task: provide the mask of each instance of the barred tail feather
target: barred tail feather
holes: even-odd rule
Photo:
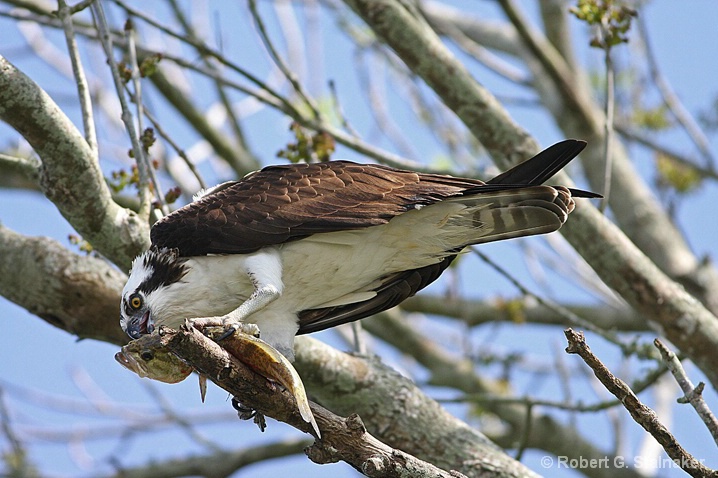
[[[563,187],[536,186],[509,190],[489,194],[481,194],[474,196],[464,196],[449,201],[460,203],[466,207],[458,214],[451,217],[445,226],[454,248],[531,235],[549,233],[559,229],[575,206],[574,202],[569,191]]]

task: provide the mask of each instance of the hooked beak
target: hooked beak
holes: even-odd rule
[[[151,334],[154,330],[154,325],[151,319],[149,309],[142,315],[141,319],[136,317],[129,321],[126,332],[131,338],[136,339],[140,338],[142,335]]]

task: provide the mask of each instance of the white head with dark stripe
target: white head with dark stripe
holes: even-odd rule
[[[159,250],[152,248],[136,258],[133,262],[128,280],[123,290],[120,311],[120,324],[123,330],[131,337],[135,339],[154,330],[155,319],[154,314],[157,310],[163,292],[167,287],[180,281],[186,273],[185,260],[179,257],[177,250],[163,249]]]

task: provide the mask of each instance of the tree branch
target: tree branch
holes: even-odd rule
[[[598,380],[619,400],[629,412],[636,423],[640,425],[658,441],[671,459],[684,471],[695,478],[718,477],[718,471],[712,470],[704,466],[701,462],[691,455],[681,446],[670,432],[659,420],[655,412],[640,401],[627,384],[612,374],[602,362],[591,351],[582,332],[575,332],[571,329],[566,329],[565,334],[569,344],[565,351],[570,354],[578,354],[593,371]]]
[[[416,312],[447,317],[459,320],[472,327],[490,323],[502,322],[568,326],[567,321],[549,308],[535,301],[518,297],[514,299],[486,301],[436,295],[422,293],[408,299],[401,303],[401,308],[408,312]],[[573,305],[562,305],[566,310],[589,321],[598,328],[610,331],[632,332],[648,330],[647,322],[630,308],[615,308],[607,306]]]
[[[58,0],[58,15],[62,22],[67,44],[69,56],[71,60],[73,73],[77,87],[82,114],[83,124],[86,140],[91,150],[98,155],[98,145],[91,99],[89,87],[87,81],[81,61],[72,21],[72,13],[65,0]]]
[[[42,161],[40,185],[44,193],[58,208],[61,213],[76,230],[98,251],[123,268],[129,268],[132,259],[149,245],[149,228],[134,212],[120,207],[112,200],[95,155],[84,138],[59,108],[41,88],[4,58],[0,56],[0,118],[20,133],[31,145]]]
[[[455,469],[470,477],[491,476],[489,470],[508,476],[534,476],[523,465],[512,459],[484,436],[449,413],[437,403],[422,392],[414,383],[383,364],[376,358],[367,359],[346,354],[308,337],[297,337],[295,351],[295,365],[310,393],[322,403],[341,414],[359,413],[363,416],[370,431],[390,446],[406,451],[419,458],[430,462],[444,469]]]
[[[682,390],[685,396],[679,402],[691,404],[705,424],[717,445],[718,443],[718,420],[708,406],[703,398],[702,393],[704,385],[701,381],[696,388],[687,375],[678,357],[664,344],[659,339],[655,339],[654,344],[659,350],[664,361]]]
[[[398,318],[390,311],[361,321],[365,329],[405,354],[412,357],[430,372],[428,383],[435,386],[456,388],[468,394],[485,393],[511,398],[504,385],[475,374],[474,365],[468,358],[454,356],[420,333],[406,321]],[[583,437],[572,427],[563,425],[550,416],[542,413],[532,413],[528,424],[526,407],[516,403],[491,401],[482,403],[483,408],[495,414],[511,426],[511,430],[499,444],[507,448],[515,448],[519,442],[525,447],[544,450],[558,456],[591,458],[600,460],[611,454],[599,449]],[[583,471],[590,478],[638,478],[637,471],[627,468],[606,469],[594,468]],[[427,424],[409,424],[401,428],[407,431],[424,429]],[[463,438],[459,443],[453,443],[451,449],[468,446]],[[305,383],[312,383],[312,375],[302,373]],[[342,392],[338,391],[336,400],[350,400]],[[360,397],[356,397],[357,407],[369,400]],[[388,389],[381,393],[382,397],[392,396],[392,391]],[[363,380],[363,374],[357,373],[357,380]],[[531,434],[525,435],[527,427],[531,430]],[[300,355],[296,355],[298,369]],[[332,401],[332,407],[341,405]],[[333,385],[326,383],[322,389]],[[402,411],[401,402],[397,402]]]
[[[0,153],[0,187],[13,188],[19,188],[35,190],[39,188],[41,165],[40,161],[33,157],[18,157]]]
[[[311,440],[301,439],[288,440],[270,443],[228,452],[222,451],[210,454],[150,463],[146,466],[131,468],[120,467],[119,471],[104,478],[173,478],[181,476],[201,476],[207,478],[226,478],[235,473],[240,469],[255,463],[300,453],[311,444]]]
[[[119,326],[118,314],[119,292],[127,278],[103,260],[94,257],[75,255],[52,239],[26,237],[0,225],[0,294],[53,325],[81,338],[92,338],[123,345],[128,339]]]
[[[192,327],[181,327],[178,331],[167,329],[161,330],[161,345],[169,349],[219,386],[234,396],[238,401],[262,414],[279,420],[307,433],[311,433],[311,426],[303,420],[297,409],[295,400],[289,392],[279,389],[232,356],[219,345]],[[313,414],[322,432],[322,438],[316,441],[306,452],[310,459],[318,463],[329,463],[343,460],[365,475],[375,477],[399,477],[406,476],[451,478],[464,475],[447,472],[401,451],[388,447],[368,433],[358,415],[354,414],[345,419],[316,404],[311,404]]]

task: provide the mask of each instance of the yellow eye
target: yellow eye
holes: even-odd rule
[[[134,310],[139,309],[142,305],[142,300],[140,296],[138,295],[134,295],[130,297],[130,305]]]

